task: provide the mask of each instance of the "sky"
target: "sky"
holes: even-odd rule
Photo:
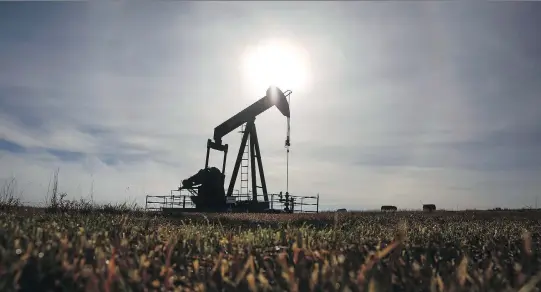
[[[440,208],[453,209],[534,206],[541,191],[541,34],[540,3],[338,2],[116,2],[106,3],[0,2],[0,181],[16,177],[18,191],[24,202],[43,203],[54,170],[59,168],[59,189],[73,199],[88,198],[92,189],[95,202],[145,202],[145,195],[167,195],[185,179],[204,167],[207,139],[212,137],[214,127],[265,95],[268,85],[253,83],[242,65],[248,48],[272,38],[292,44],[302,52],[309,78],[305,85],[275,84],[284,90],[291,89],[291,144],[289,164],[289,193],[308,196],[319,194],[321,209],[371,209],[390,204],[413,210],[431,202]],[[256,121],[269,193],[277,193],[286,189],[286,120],[275,107],[261,114]],[[231,173],[241,136],[236,130],[223,139],[230,147],[226,176]],[[220,152],[211,153],[211,166],[221,166]]]

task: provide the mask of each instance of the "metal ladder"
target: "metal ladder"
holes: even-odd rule
[[[240,190],[240,194],[243,198],[245,196],[249,198],[249,160],[250,162],[249,155],[249,145],[250,145],[249,141],[249,137],[248,136],[247,144],[244,151],[243,156],[241,160],[241,167],[240,165],[241,171]],[[242,125],[240,133],[242,134],[245,132],[246,124],[246,123]]]

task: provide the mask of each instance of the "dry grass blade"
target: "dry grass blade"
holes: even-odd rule
[[[518,292],[523,292],[538,291],[536,287],[536,286],[540,281],[541,283],[541,272],[538,273],[532,277],[530,279],[525,285],[518,290]]]
[[[116,249],[117,248],[113,247],[112,250],[111,258],[110,258],[108,266],[108,275],[107,280],[104,284],[104,290],[107,292],[111,291],[110,290],[115,273],[116,267],[115,263]]]
[[[523,238],[524,247],[524,251],[528,257],[532,255],[532,242],[531,233],[525,230],[522,236]]]
[[[253,274],[251,273],[249,273],[246,277],[247,282],[250,290],[251,291],[257,292],[256,280]]]
[[[461,261],[457,269],[457,279],[460,285],[463,286],[464,286],[469,277],[467,270],[468,262],[468,257],[466,256],[464,256]]]
[[[250,255],[247,260],[241,272],[237,274],[237,275],[234,282],[236,286],[237,285],[238,285],[246,275],[250,268],[253,263],[253,257]]]

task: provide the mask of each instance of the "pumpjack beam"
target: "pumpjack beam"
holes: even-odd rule
[[[215,128],[213,137],[216,144],[221,145],[221,139],[232,131],[265,111],[275,105],[283,115],[290,118],[290,113],[289,104],[284,93],[278,88],[272,87],[267,90],[266,95],[245,109],[238,113]]]

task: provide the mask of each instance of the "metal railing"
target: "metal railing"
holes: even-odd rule
[[[160,196],[154,195],[147,195],[146,198],[145,209],[148,211],[160,211],[164,208],[194,208],[195,206],[190,198],[191,196],[187,190],[177,191],[179,190],[171,190],[169,196],[165,195]],[[174,192],[180,193],[175,195]]]
[[[279,210],[288,210],[293,213],[319,213],[319,194],[315,196],[301,196],[289,195],[287,202],[285,197],[287,196],[278,194],[268,194],[270,209]],[[148,211],[160,211],[164,208],[196,208],[190,197],[196,194],[196,191],[180,190],[171,190],[169,195],[164,195],[160,196],[156,195],[147,195],[146,198],[145,209]],[[245,201],[252,200],[252,194],[240,194],[237,190],[237,194],[233,195],[236,201]],[[257,196],[259,201],[263,202],[264,199],[262,194]]]

